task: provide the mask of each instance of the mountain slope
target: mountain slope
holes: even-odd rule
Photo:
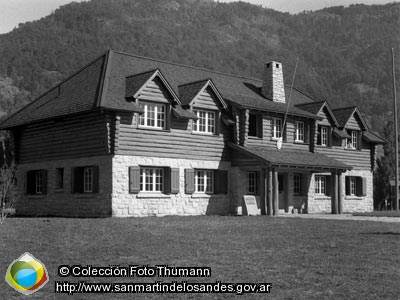
[[[0,36],[0,111],[9,112],[38,96],[49,88],[110,48],[115,50],[237,74],[253,77],[261,77],[264,62],[272,60],[282,61],[287,84],[291,81],[295,60],[299,56],[299,65],[296,77],[296,87],[319,99],[328,99],[333,106],[360,105],[365,113],[372,116],[370,120],[374,128],[379,130],[383,125],[381,119],[390,116],[391,90],[391,63],[390,48],[400,44],[400,4],[390,4],[382,6],[353,5],[349,7],[333,7],[314,12],[308,12],[292,15],[241,2],[227,4],[201,0],[177,0],[173,1],[153,0],[132,1],[128,0],[98,0],[90,2],[72,3],[62,7],[49,16],[37,21],[20,25],[18,29]]]

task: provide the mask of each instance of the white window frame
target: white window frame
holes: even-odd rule
[[[214,134],[216,133],[216,119],[217,113],[214,111],[203,110],[197,109],[193,109],[193,113],[197,116],[198,120],[193,120],[193,126],[192,131],[197,133]]]
[[[164,168],[156,167],[141,167],[140,170],[140,192],[150,192],[161,193],[164,191],[164,187],[165,177]]]
[[[358,132],[353,130],[354,131],[350,131],[350,135],[351,137],[352,138],[348,139],[347,148],[350,149],[354,149],[354,150],[358,149]]]
[[[282,137],[282,119],[278,118],[272,118],[272,138],[274,139],[278,139]]]
[[[84,167],[83,170],[83,181],[84,179],[83,186],[83,192],[86,193],[92,193],[93,191],[93,173],[94,175],[93,167]]]
[[[165,104],[142,101],[138,104],[145,112],[139,115],[138,122],[138,127],[141,128],[166,129],[166,121],[167,123],[166,117],[167,105]]]
[[[301,183],[302,178],[301,174],[296,173],[294,174],[293,175],[293,194],[296,195],[301,195],[302,191],[301,186],[302,188],[302,181]]]
[[[328,127],[326,126],[321,126],[321,137],[320,142],[321,140],[321,146],[327,147],[328,145]]]
[[[315,178],[315,194],[318,195],[326,195],[327,191],[326,187],[327,189],[326,182],[327,184],[326,176],[316,175]]]
[[[295,123],[296,127],[295,132],[295,142],[299,142],[304,143],[305,129],[304,122],[300,121],[296,121]]]
[[[213,170],[207,170],[201,169],[203,170],[198,169],[200,170],[195,170],[195,193],[212,194],[214,193],[214,178],[215,178]]]
[[[43,192],[43,173],[41,171],[37,171],[36,173],[35,171],[35,193],[38,194],[42,194]]]
[[[249,171],[247,174],[247,180],[246,193],[250,195],[256,195],[257,193],[257,172],[255,171]]]
[[[349,192],[351,196],[353,196],[357,195],[357,178],[355,177],[350,177],[349,180]]]

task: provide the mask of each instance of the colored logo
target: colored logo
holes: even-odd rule
[[[19,258],[12,263],[9,267],[7,271],[5,279],[7,283],[17,291],[25,295],[31,294],[37,291],[47,283],[49,279],[48,278],[47,271],[44,265],[39,261],[33,257],[30,253],[26,252]]]

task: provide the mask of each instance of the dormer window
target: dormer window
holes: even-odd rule
[[[161,129],[165,129],[166,127],[166,105],[164,104],[159,104],[148,102],[140,102],[140,107],[144,109],[144,113],[139,115],[139,127],[148,128]]]
[[[355,150],[358,149],[358,132],[356,131],[351,131],[349,132],[350,138],[351,139],[347,139],[347,149],[351,149]]]
[[[215,118],[216,113],[212,111],[200,110],[193,110],[193,113],[196,115],[198,119],[193,121],[193,132],[212,134],[216,133],[215,127],[216,129],[216,116]]]
[[[319,126],[318,128],[318,132],[317,145],[324,146],[322,147],[326,147],[330,146],[330,127],[326,126]]]

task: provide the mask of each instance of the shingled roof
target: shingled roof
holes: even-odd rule
[[[242,153],[242,154],[246,154],[254,158],[262,161],[272,166],[285,166],[295,168],[307,168],[319,171],[328,170],[341,170],[343,171],[353,169],[349,166],[332,158],[320,153],[314,153],[303,150],[286,150],[282,148],[279,150],[275,148],[263,146],[250,146],[244,147],[231,143],[228,145],[233,149]]]
[[[168,62],[112,51],[108,52],[62,82],[56,87],[29,104],[0,124],[0,129],[5,129],[47,119],[99,109],[130,111],[137,111],[137,107],[134,107],[134,102],[126,100],[126,93],[131,93],[147,78],[149,70],[159,70],[166,79],[173,92],[179,96],[179,86],[192,82],[198,82],[210,78],[224,100],[233,105],[284,114],[286,110],[286,104],[273,102],[263,96],[260,92],[262,81],[254,79]],[[291,103],[287,114],[317,119],[315,114],[294,106],[306,102],[311,102],[315,100],[293,88]],[[132,80],[130,90],[127,90],[127,79]],[[136,76],[140,73],[144,76]],[[288,89],[286,93],[288,98]]]

